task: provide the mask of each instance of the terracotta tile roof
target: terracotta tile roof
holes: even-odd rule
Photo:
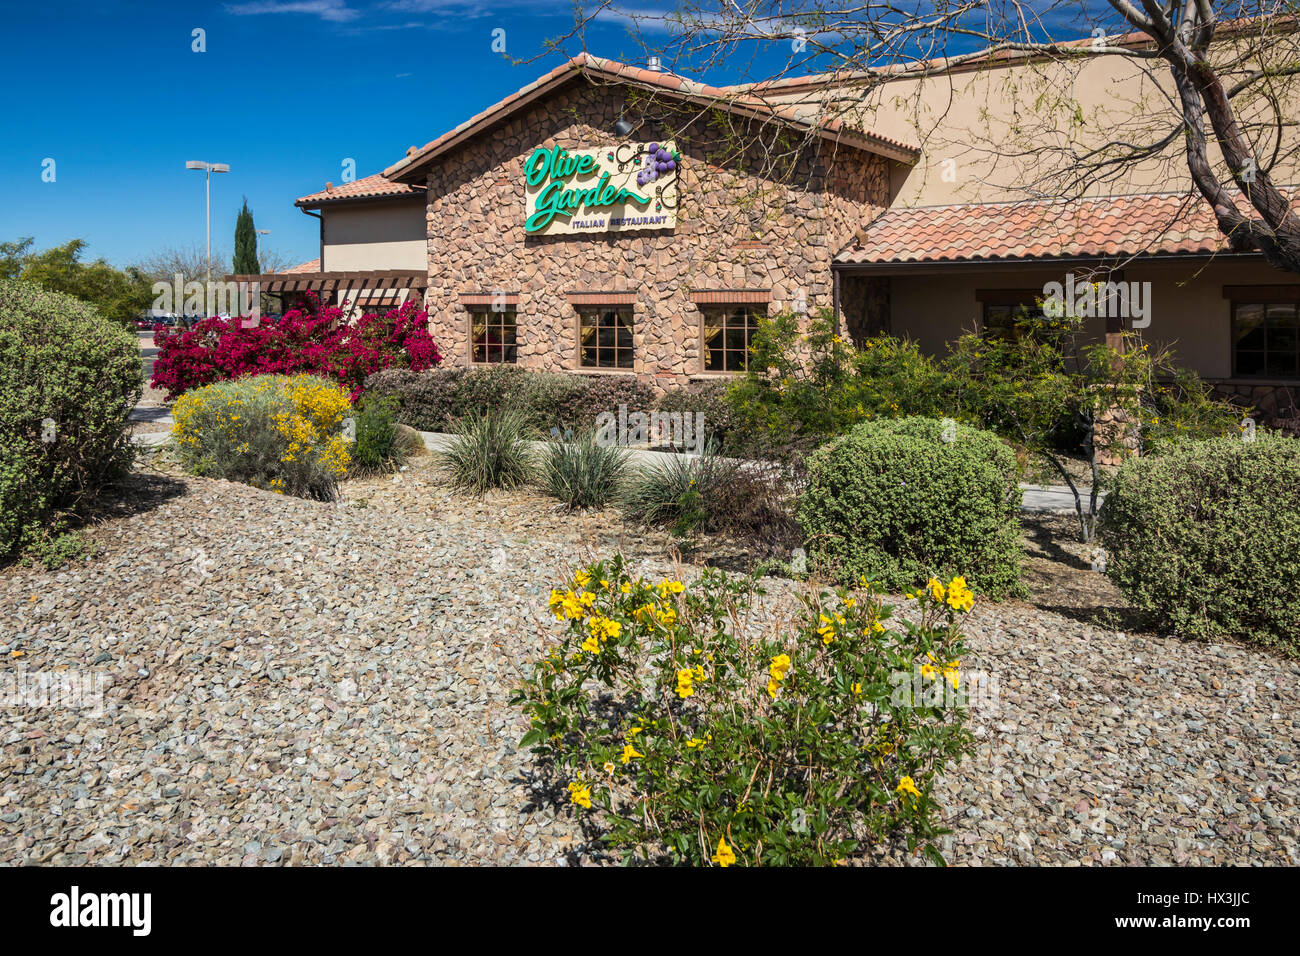
[[[294,205],[301,207],[317,206],[338,201],[419,195],[425,192],[425,187],[391,181],[382,174],[375,174],[352,182],[339,184],[327,189],[299,198]]]
[[[318,258],[294,266],[283,270],[280,274],[315,273],[320,272],[320,259]]]
[[[890,209],[877,218],[835,257],[838,263],[935,263],[1077,257],[1082,258],[1140,255],[1204,254],[1228,251],[1230,245],[1220,233],[1210,208],[1198,195],[1171,193],[1092,198],[1068,201],[1036,201]]]
[[[696,102],[716,106],[732,112],[770,119],[796,127],[816,130],[819,134],[865,150],[877,152],[900,161],[913,162],[919,155],[920,148],[852,127],[838,119],[816,123],[787,107],[704,84],[666,72],[649,70],[582,53],[417,150],[409,151],[407,156],[384,171],[384,176],[394,179],[405,179],[442,153],[496,123],[523,106],[573,80],[585,75],[600,80],[626,83],[671,94]]]

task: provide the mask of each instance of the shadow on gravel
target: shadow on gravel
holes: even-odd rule
[[[113,519],[130,517],[148,512],[187,493],[185,481],[165,475],[137,470],[119,482],[104,491],[88,509],[86,525]]]

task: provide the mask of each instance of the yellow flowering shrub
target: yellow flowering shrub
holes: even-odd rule
[[[293,376],[265,375],[222,382],[189,391],[178,399],[173,409],[173,438],[183,465],[193,473],[245,482],[254,486],[296,496],[330,500],[337,495],[337,482],[345,475],[350,460],[349,441],[343,434],[343,423],[352,410],[347,392],[323,378],[306,374]]]
[[[920,622],[896,618],[872,586],[806,591],[800,614],[777,629],[751,621],[750,608],[758,583],[707,568],[696,581],[633,579],[619,557],[583,568],[550,593],[549,608],[560,628],[513,698],[532,722],[522,741],[567,787],[574,812],[593,813],[606,843],[629,858],[698,865],[813,865],[838,862],[897,832],[937,862],[937,807],[930,795],[937,775],[971,749],[961,678],[961,620],[975,599],[960,577],[918,592]]]

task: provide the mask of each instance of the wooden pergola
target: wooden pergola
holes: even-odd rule
[[[371,305],[391,305],[399,292],[407,291],[407,300],[421,304],[428,284],[427,272],[412,270],[379,270],[374,271],[306,272],[274,273],[251,275],[228,275],[225,280],[245,284],[257,283],[260,294],[299,294],[314,293],[325,303],[334,303],[346,299],[361,309]]]

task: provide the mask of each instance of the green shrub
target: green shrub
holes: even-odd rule
[[[1188,443],[1166,449],[1159,457],[1131,459],[1118,471],[1101,511],[1099,540],[1106,553],[1106,571],[1136,608],[1157,616],[1162,626],[1187,637],[1244,639],[1300,654],[1300,603],[1293,588],[1300,572],[1300,441],[1261,432],[1253,443],[1231,438]]]
[[[400,406],[399,420],[422,431],[446,432],[457,419],[494,410],[514,411],[523,415],[531,426],[544,433],[553,428],[579,433],[594,428],[596,416],[603,411],[617,412],[619,404],[626,404],[630,410],[647,411],[654,407],[654,390],[629,376],[588,376],[554,372],[536,372],[505,364],[467,368],[451,368],[417,372],[390,370],[370,376],[366,381],[367,392],[396,397]]]
[[[542,457],[540,468],[540,482],[547,492],[571,509],[603,506],[616,495],[628,469],[629,457],[624,449],[597,443],[594,431],[588,431],[570,441],[551,443]]]
[[[655,390],[630,376],[598,375],[564,375],[569,379],[576,379],[581,383],[579,387],[570,391],[546,413],[554,420],[543,419],[538,426],[548,429],[555,425],[562,430],[571,429],[576,433],[596,428],[596,417],[603,412],[618,414],[620,405],[626,405],[629,412],[648,412],[655,407]]]
[[[349,441],[342,435],[344,419],[351,411],[348,395],[340,386],[315,376],[303,374],[294,376],[264,375],[221,382],[185,392],[175,403],[173,432],[182,465],[195,474],[247,483],[260,488],[306,498],[333,500],[337,495],[337,482],[343,477],[350,462]]]
[[[394,396],[365,394],[353,409],[355,437],[352,447],[350,472],[355,475],[368,475],[392,470],[401,466],[417,449],[413,443],[420,441],[418,434],[414,435],[398,423],[399,402]]]
[[[398,402],[399,421],[421,431],[442,432],[448,429],[451,422],[462,415],[463,411],[456,403],[458,381],[470,370],[460,367],[450,367],[422,372],[392,369],[369,376],[365,382],[366,393],[377,397],[390,396]]]
[[[446,448],[439,453],[439,459],[452,484],[477,494],[492,488],[515,489],[527,484],[533,475],[533,463],[528,443],[537,433],[525,415],[512,409],[502,411],[471,412],[454,423],[456,433]]]
[[[1010,448],[993,434],[959,424],[920,417],[865,423],[815,452],[808,461],[808,485],[798,504],[799,521],[809,541],[809,550],[839,581],[857,581],[860,576],[893,590],[911,589],[933,576],[946,577],[965,571],[975,589],[994,598],[1020,593],[1019,491],[1016,459]]]
[[[682,388],[669,389],[655,401],[655,408],[661,412],[702,415],[704,426],[703,440],[725,454],[735,454],[744,450],[746,433],[742,425],[740,417],[728,399],[729,384],[721,382],[697,382]]]
[[[943,415],[943,372],[914,343],[886,336],[865,340],[859,348],[838,335],[838,326],[828,309],[804,321],[789,312],[761,320],[753,340],[747,374],[728,391],[728,400],[749,436],[763,436],[764,443],[778,447],[789,444],[811,445],[839,435],[861,421],[909,415]]]
[[[141,394],[141,371],[137,336],[79,300],[24,282],[0,280],[0,560],[10,557],[25,545],[62,533],[106,484],[128,473],[134,459],[128,432],[128,415]]]
[[[973,738],[964,725],[969,692],[958,665],[964,652],[961,619],[974,597],[953,581],[946,601],[922,593],[920,623],[895,622],[888,607],[872,591],[827,591],[805,597],[803,607],[783,620],[752,622],[750,585],[709,568],[697,581],[666,580],[655,583],[630,576],[620,557],[586,567],[550,594],[549,607],[564,626],[513,697],[532,724],[521,742],[567,783],[569,801],[623,857],[695,865],[829,865],[900,832],[932,860],[942,861],[933,843],[942,817],[930,791],[949,763],[971,753]]]

